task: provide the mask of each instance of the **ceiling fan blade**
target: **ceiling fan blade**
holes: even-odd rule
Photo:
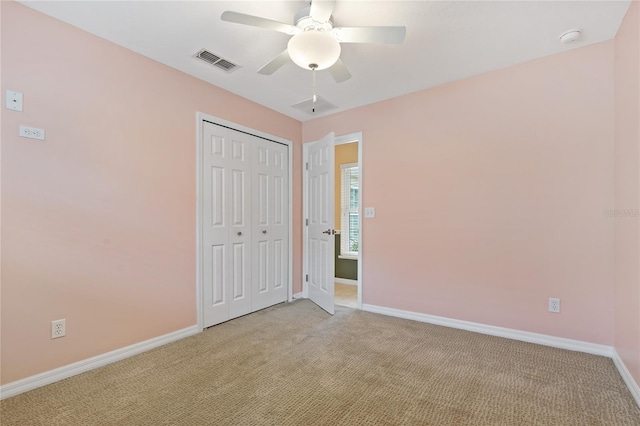
[[[247,25],[276,31],[292,35],[300,31],[299,28],[292,25],[255,16],[231,11],[224,11],[220,18],[224,21]]]
[[[335,0],[312,0],[311,5],[310,11],[310,15],[315,21],[323,23],[329,21],[335,5]]]
[[[274,58],[260,69],[258,71],[259,74],[267,75],[271,75],[283,65],[290,61],[290,57],[286,49]]]
[[[333,31],[339,41],[345,43],[386,43],[399,44],[404,41],[406,33],[406,27],[402,26],[391,26],[387,27],[339,27],[334,29]]]
[[[340,83],[345,81],[351,78],[351,74],[344,64],[340,58],[339,58],[335,64],[328,69],[336,83]]]

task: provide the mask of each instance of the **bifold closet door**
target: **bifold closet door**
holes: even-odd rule
[[[203,324],[207,327],[287,300],[289,273],[289,201],[288,146],[210,123],[204,122],[202,132],[202,238]]]
[[[287,300],[288,287],[289,217],[288,146],[256,138],[253,145],[252,190],[252,209],[253,213],[252,228],[253,232],[252,255],[252,307],[253,311]]]
[[[251,189],[252,145],[251,136],[206,122],[203,125],[202,192],[202,236],[203,300],[204,327],[210,326],[251,312],[251,244],[252,240],[251,229]]]

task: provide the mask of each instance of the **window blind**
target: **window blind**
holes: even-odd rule
[[[352,255],[357,256],[358,251],[359,229],[359,206],[358,202],[359,198],[359,171],[357,163],[341,164],[341,229],[340,246],[342,255]]]

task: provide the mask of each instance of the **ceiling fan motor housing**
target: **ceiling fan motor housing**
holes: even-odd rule
[[[331,31],[334,26],[333,19],[332,15],[327,22],[320,22],[313,20],[310,14],[311,8],[307,7],[297,12],[294,18],[294,25],[304,30],[308,28],[318,29],[326,31]]]

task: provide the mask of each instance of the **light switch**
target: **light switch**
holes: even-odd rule
[[[23,95],[24,94],[8,90],[6,92],[6,108],[15,111],[23,111]]]
[[[366,218],[375,218],[375,208],[373,207],[365,207],[364,212],[365,219]]]

